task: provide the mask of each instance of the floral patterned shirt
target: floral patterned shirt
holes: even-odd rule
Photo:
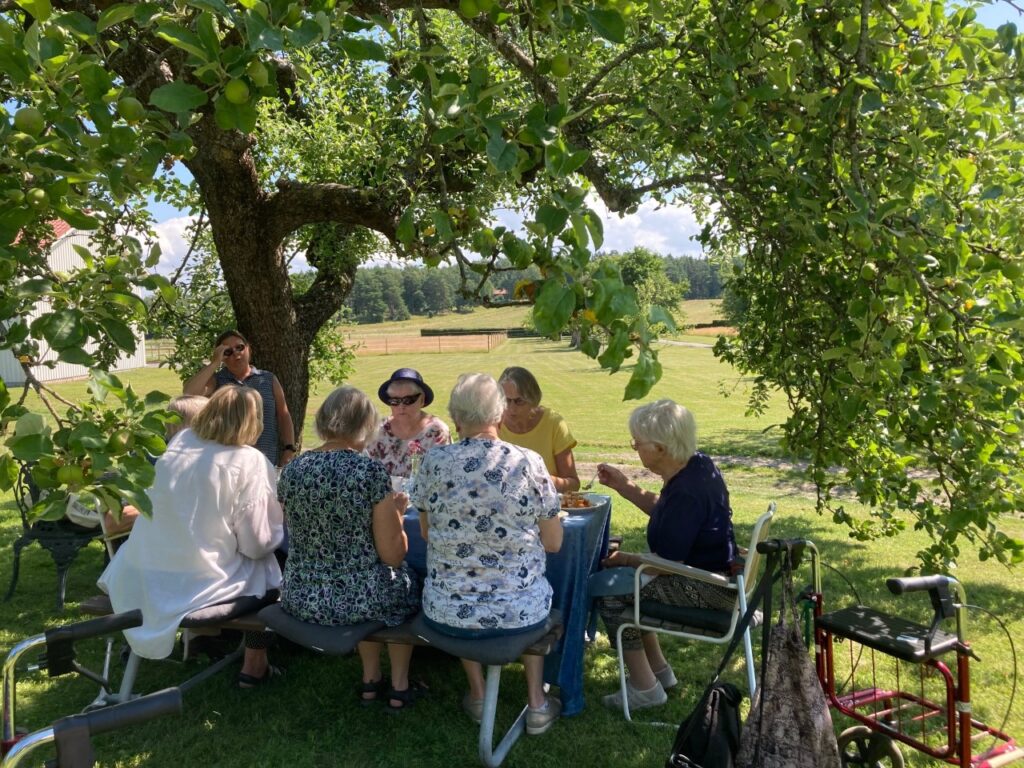
[[[420,433],[408,440],[401,439],[393,433],[390,419],[383,422],[376,435],[366,446],[367,456],[382,462],[392,476],[410,477],[412,473],[414,455],[422,456],[433,447],[447,445],[451,442],[449,428],[443,421],[429,414],[426,424]]]
[[[472,629],[517,629],[542,621],[550,611],[552,590],[545,577],[546,557],[537,521],[558,516],[559,500],[541,457],[534,452],[496,439],[477,438],[434,449],[424,456],[413,493],[413,503],[428,519],[427,574],[423,589],[423,608],[428,618],[443,625]]]

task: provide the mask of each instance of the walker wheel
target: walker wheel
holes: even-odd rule
[[[889,737],[874,731],[864,725],[856,725],[842,732],[837,739],[842,766],[850,766],[854,768],[904,768],[904,758],[896,743]]]

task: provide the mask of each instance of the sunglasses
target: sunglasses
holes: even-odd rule
[[[422,393],[417,393],[417,394],[401,397],[389,396],[385,398],[385,402],[390,406],[407,405],[405,406],[413,405],[421,397]]]
[[[223,355],[225,359],[232,357],[236,353],[240,354],[244,351],[246,347],[246,343],[239,343],[233,347],[229,347],[225,350]]]

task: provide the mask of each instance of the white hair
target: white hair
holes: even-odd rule
[[[449,415],[462,431],[467,427],[476,427],[499,423],[502,418],[505,407],[505,399],[503,391],[494,378],[486,374],[472,373],[461,375],[451,393],[448,406]]]
[[[671,457],[684,463],[688,462],[697,450],[696,423],[692,413],[686,408],[668,399],[664,399],[636,408],[631,414],[629,420],[629,429],[634,439],[663,445]]]

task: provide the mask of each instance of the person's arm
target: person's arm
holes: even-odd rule
[[[275,401],[279,440],[283,447],[279,457],[278,466],[283,467],[295,457],[295,434],[294,427],[283,388],[275,375],[273,381],[273,390]]]
[[[554,456],[556,472],[552,477],[556,492],[572,492],[581,489],[572,449],[570,448]]]
[[[561,518],[556,515],[552,517],[538,520],[539,531],[542,544],[546,552],[558,552],[561,548],[563,540],[563,530]]]
[[[598,480],[604,485],[616,491],[624,498],[632,503],[649,516],[659,498],[659,494],[645,490],[629,480],[622,471],[610,465],[602,463],[598,465]]]
[[[235,532],[238,543],[238,550],[242,555],[255,560],[261,559],[274,551],[283,542],[283,513],[279,502],[272,493],[267,493],[262,500],[250,504],[236,517]]]
[[[227,347],[226,343],[216,346],[211,354],[211,360],[197,373],[185,382],[183,389],[183,394],[190,395],[210,396],[216,389],[215,376],[223,361]]]
[[[403,514],[408,504],[408,496],[403,493],[389,493],[373,507],[372,528],[375,548],[382,562],[393,567],[400,566],[408,551],[408,542],[403,525]]]
[[[252,559],[261,559],[274,551],[284,540],[284,513],[275,491],[276,474],[271,463],[254,449],[246,448],[239,451],[252,451],[239,467],[240,479],[236,494],[237,500],[231,519],[240,554]]]

